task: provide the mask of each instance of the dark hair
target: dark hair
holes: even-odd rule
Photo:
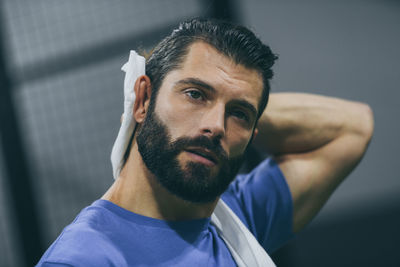
[[[249,30],[243,26],[235,25],[229,22],[213,19],[204,19],[196,18],[180,23],[177,29],[173,30],[171,34],[162,40],[153,50],[146,64],[146,73],[149,77],[152,83],[152,93],[151,102],[155,102],[159,87],[160,87],[165,76],[172,70],[179,68],[183,62],[189,50],[190,45],[197,41],[203,41],[211,45],[223,54],[233,60],[236,64],[240,64],[248,68],[257,70],[262,75],[263,83],[263,88],[262,97],[259,106],[259,117],[267,105],[270,88],[269,80],[274,76],[271,68],[277,58],[268,46],[264,44]]]

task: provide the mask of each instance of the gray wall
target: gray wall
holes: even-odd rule
[[[378,209],[382,206],[400,204],[400,176],[397,168],[400,162],[398,158],[400,130],[400,89],[400,50],[400,3],[395,1],[376,1],[372,0],[362,1],[300,1],[263,1],[251,0],[242,2],[245,23],[257,32],[264,42],[268,43],[280,57],[275,70],[276,75],[272,86],[274,92],[293,91],[314,93],[344,98],[368,103],[373,109],[375,117],[375,134],[365,157],[359,166],[338,189],[321,213],[318,219],[328,219],[332,217],[350,215],[358,211],[368,209]]]

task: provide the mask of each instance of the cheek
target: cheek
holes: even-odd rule
[[[250,141],[252,133],[251,131],[247,131],[242,128],[236,127],[231,127],[226,133],[226,139],[228,143],[228,147],[230,147],[229,156],[234,157],[240,155],[244,153],[246,148]]]
[[[199,121],[198,113],[189,108],[181,103],[173,99],[168,99],[165,101],[159,101],[156,106],[156,111],[158,115],[166,125],[167,125],[172,138],[174,139],[178,137],[185,136],[190,136],[195,134],[194,132],[196,128],[196,122]]]

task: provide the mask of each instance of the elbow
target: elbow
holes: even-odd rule
[[[374,130],[374,117],[372,109],[368,104],[363,103],[359,103],[358,106],[359,126],[357,130],[358,134],[365,140],[366,147],[369,144],[372,138]]]

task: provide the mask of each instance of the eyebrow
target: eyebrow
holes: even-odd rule
[[[185,78],[187,79],[180,80],[175,83],[175,85],[194,85],[199,86],[203,88],[208,90],[209,91],[214,92],[216,91],[212,86],[201,80],[197,78]]]
[[[175,83],[175,85],[195,85],[203,88],[209,91],[214,92],[216,91],[215,88],[200,79],[196,78],[185,78],[187,79],[180,80]],[[253,104],[252,104],[246,100],[242,99],[236,99],[231,102],[232,103],[242,107],[250,110],[253,114],[256,117],[258,113],[256,108],[255,108]]]

